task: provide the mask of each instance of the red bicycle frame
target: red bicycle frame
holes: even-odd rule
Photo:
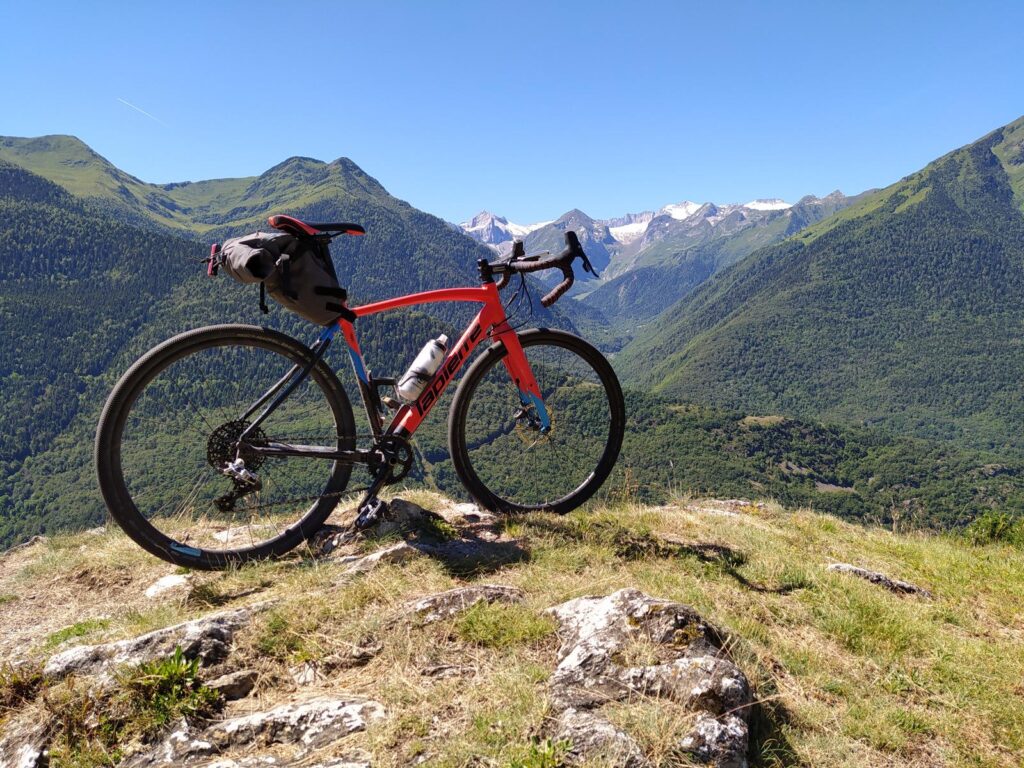
[[[383,433],[411,437],[478,345],[488,338],[498,338],[508,350],[503,362],[519,392],[523,406],[534,405],[543,433],[550,429],[550,420],[539,388],[516,333],[510,326],[495,283],[489,281],[478,287],[465,287],[427,291],[350,308],[356,317],[364,317],[405,307],[442,302],[474,302],[484,305],[459,339],[451,348],[439,368],[416,401],[401,406]],[[383,427],[374,384],[367,371],[353,322],[339,318],[338,325],[327,328],[321,336],[322,341],[330,339],[340,330],[346,343],[374,435],[379,438]]]

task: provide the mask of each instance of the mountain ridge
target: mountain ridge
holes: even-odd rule
[[[628,377],[672,396],[693,397],[718,404],[849,422],[866,422],[927,437],[963,440],[967,445],[1020,452],[1024,447],[1014,426],[1024,419],[1024,408],[1018,384],[1024,373],[1024,358],[1015,339],[1024,321],[1024,224],[1019,187],[1014,186],[1020,138],[1024,117],[942,157],[910,175],[776,245],[759,250],[659,316],[658,331],[645,331],[625,349],[619,361]]]

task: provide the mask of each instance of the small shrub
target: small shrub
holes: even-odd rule
[[[1005,543],[1024,548],[1024,517],[1006,512],[992,510],[988,510],[975,519],[964,531],[964,535],[975,545],[981,545],[993,543]]]
[[[148,662],[121,672],[118,677],[121,689],[115,702],[114,711],[120,710],[125,729],[147,740],[169,723],[183,717],[187,719],[208,717],[216,711],[220,702],[218,694],[202,685],[198,676],[199,658],[185,659],[180,647],[169,657]]]
[[[535,741],[531,743],[526,753],[521,757],[514,759],[508,764],[508,768],[562,768],[572,748],[572,743],[568,740],[553,741],[549,738],[542,741]]]
[[[122,758],[124,748],[134,742],[149,742],[169,724],[183,718],[187,720],[208,718],[220,710],[222,702],[218,694],[202,685],[198,677],[198,659],[187,660],[178,647],[172,656],[122,669],[116,675],[116,686],[111,690],[81,686],[72,678],[45,696],[44,700],[53,720],[54,742],[51,750],[52,764],[77,768],[94,768],[117,765]]]
[[[33,664],[25,664],[15,665],[5,662],[0,668],[0,718],[4,717],[9,712],[33,700],[43,686],[44,680],[40,666]]]

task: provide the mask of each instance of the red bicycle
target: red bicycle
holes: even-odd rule
[[[189,331],[160,344],[141,357],[116,384],[101,415],[96,438],[96,462],[101,492],[113,517],[132,539],[156,556],[182,566],[209,570],[283,554],[313,536],[347,493],[353,466],[364,465],[371,474],[354,525],[359,529],[374,525],[386,508],[378,496],[384,486],[405,478],[415,459],[412,437],[479,345],[490,342],[460,381],[449,412],[448,440],[453,471],[472,497],[485,509],[509,513],[544,509],[563,514],[585,503],[607,479],[619,455],[626,416],[620,385],[608,361],[597,349],[571,333],[549,329],[514,330],[498,292],[515,276],[554,268],[562,270],[563,280],[541,300],[549,307],[572,286],[576,258],[593,271],[574,233],[566,232],[566,251],[556,256],[525,256],[520,242],[508,259],[478,262],[480,285],[424,292],[350,308],[309,346],[278,331],[250,325],[219,325]],[[481,305],[479,313],[444,355],[419,395],[404,402],[380,393],[400,382],[370,375],[357,339],[356,320],[378,313],[434,302],[473,302]],[[371,433],[360,439],[346,391],[324,357],[339,331],[355,373]],[[289,219],[328,239],[351,230],[352,225],[306,224]]]

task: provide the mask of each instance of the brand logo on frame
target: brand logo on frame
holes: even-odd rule
[[[419,416],[424,416],[435,403],[454,374],[468,356],[482,333],[482,328],[479,323],[475,323],[468,331],[468,338],[459,347],[452,351],[415,403],[415,407]]]

